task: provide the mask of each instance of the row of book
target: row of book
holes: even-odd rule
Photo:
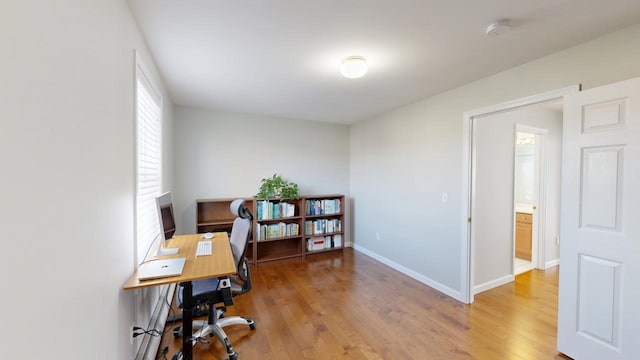
[[[331,236],[317,237],[313,237],[307,240],[307,251],[314,251],[333,248],[337,248],[342,246],[342,235],[338,234],[338,235]]]
[[[299,235],[299,224],[295,223],[285,223],[281,222],[276,224],[256,224],[256,234],[255,239],[258,241],[268,239],[286,237],[291,236],[295,236]]]
[[[340,199],[325,199],[323,200],[318,199],[314,200],[306,200],[305,205],[305,215],[323,215],[336,214],[341,212],[341,204]]]
[[[340,232],[342,231],[342,223],[340,219],[320,219],[312,221],[311,220],[305,221],[305,235],[316,235],[329,233]]]
[[[257,220],[280,219],[280,218],[291,217],[295,216],[295,205],[285,202],[276,202],[276,203],[268,201],[258,201],[256,211]]]

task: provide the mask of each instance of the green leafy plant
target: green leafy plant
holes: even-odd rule
[[[281,176],[276,173],[271,178],[263,178],[261,181],[261,185],[257,194],[253,197],[260,199],[278,198],[283,199],[296,199],[300,198],[298,187],[298,184],[284,180]]]

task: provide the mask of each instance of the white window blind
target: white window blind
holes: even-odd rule
[[[136,72],[136,105],[137,109],[136,122],[136,138],[137,150],[136,163],[136,251],[138,263],[142,262],[155,239],[160,236],[160,232],[155,199],[161,192],[161,120],[162,98],[154,88],[145,73],[139,61],[137,61]]]

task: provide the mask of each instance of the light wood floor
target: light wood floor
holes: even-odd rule
[[[346,249],[344,253],[331,253],[309,257],[304,261],[279,262],[252,268],[253,290],[235,299],[235,304],[228,309],[228,315],[240,314],[252,317],[258,326],[254,332],[246,326],[233,326],[225,329],[241,360],[258,359],[286,360],[321,359],[567,359],[556,351],[556,325],[558,278],[558,267],[545,271],[535,270],[518,276],[515,282],[477,295],[472,305],[464,305],[352,249]],[[226,359],[226,353],[217,339],[211,338],[211,345],[198,344],[194,350],[195,360]],[[161,341],[160,349],[169,346],[168,360],[179,349],[180,342],[168,331]]]

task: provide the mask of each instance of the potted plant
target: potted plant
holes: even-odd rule
[[[261,185],[257,193],[254,197],[258,199],[264,199],[266,200],[270,198],[287,199],[298,199],[300,196],[297,184],[284,180],[281,176],[276,173],[271,178],[263,178],[261,181]]]

